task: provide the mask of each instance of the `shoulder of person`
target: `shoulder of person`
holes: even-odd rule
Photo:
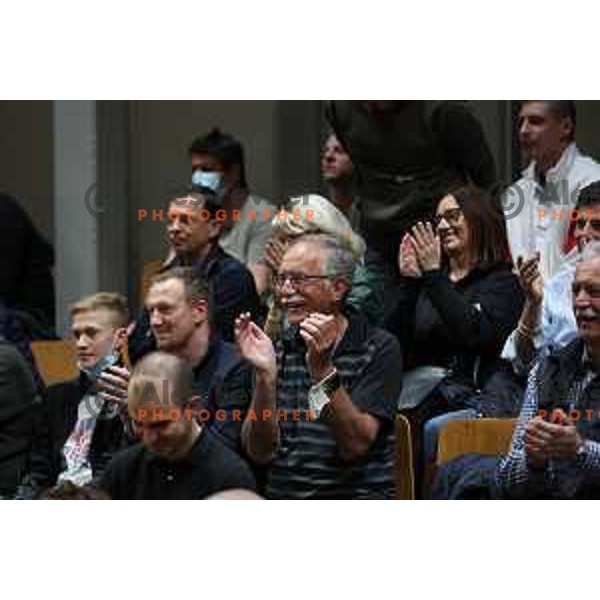
[[[241,355],[236,345],[230,342],[220,340],[218,343],[218,371],[222,376],[239,370],[250,369],[250,366]]]
[[[220,246],[218,248],[218,256],[215,265],[218,265],[217,269],[221,270],[225,268],[229,271],[237,271],[241,274],[246,272],[251,275],[245,264],[230,254]]]
[[[29,222],[29,218],[25,210],[15,198],[11,196],[4,194],[0,194],[0,213],[4,219],[7,216],[17,216]]]
[[[113,456],[108,464],[107,469],[110,468],[114,472],[129,468],[143,457],[146,451],[143,445],[139,442],[122,449]]]
[[[400,346],[396,336],[384,329],[370,324],[365,316],[357,313],[349,317],[349,330],[350,342],[355,346],[361,346],[365,348],[370,346],[374,346],[377,354],[391,354],[400,353]]]
[[[580,183],[583,187],[596,180],[600,179],[600,164],[590,156],[582,154],[577,150],[573,164],[571,174],[584,180]]]
[[[210,428],[204,428],[201,433],[202,439],[200,440],[201,448],[201,464],[205,464],[212,470],[225,474],[229,471],[239,468],[249,468],[244,459],[232,449],[226,443],[219,434]]]
[[[513,283],[520,288],[519,280],[510,261],[499,260],[501,261],[489,262],[483,262],[476,266],[473,272],[478,280],[486,280],[503,281]]]

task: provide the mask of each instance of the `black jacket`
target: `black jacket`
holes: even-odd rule
[[[234,341],[234,320],[243,312],[250,312],[256,320],[260,310],[260,301],[257,293],[253,276],[245,265],[222,250],[219,246],[215,246],[207,258],[192,265],[195,273],[207,282],[211,297],[209,303],[213,327],[225,341]],[[129,352],[131,360],[134,363],[146,354],[156,349],[155,339],[151,331],[148,312],[144,309],[137,319],[135,327],[129,338]],[[165,270],[169,268],[183,265],[179,260],[175,259]]]
[[[0,496],[13,496],[18,485],[29,469],[29,458],[35,434],[35,415],[40,406],[40,399],[30,371],[26,362],[13,345],[0,338]]]
[[[37,427],[38,431],[31,459],[31,470],[27,483],[35,493],[55,484],[59,475],[65,467],[63,452],[64,445],[76,425],[79,404],[89,388],[89,382],[83,374],[77,379],[49,387]],[[129,441],[122,419],[117,415],[113,415],[109,404],[104,402],[92,438],[89,457],[94,478],[98,477],[114,454],[128,445]]]
[[[408,369],[426,365],[442,366],[451,369],[456,381],[476,388],[483,387],[488,378],[500,367],[500,354],[505,341],[516,325],[522,310],[524,299],[518,280],[508,263],[496,263],[478,266],[459,282],[453,284],[443,270],[432,271],[417,279],[403,277],[397,291],[397,305],[387,324],[389,330],[396,334],[400,341]]]

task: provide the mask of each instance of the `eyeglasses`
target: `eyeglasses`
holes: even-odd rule
[[[441,221],[446,220],[448,224],[453,225],[457,225],[460,221],[463,215],[462,209],[458,207],[456,208],[449,209],[442,213],[435,215],[432,222],[434,229],[438,228]]]
[[[326,275],[309,275],[301,273],[280,273],[274,276],[274,284],[276,288],[280,289],[284,287],[288,280],[294,289],[300,289],[307,285],[312,280],[324,280],[330,278]]]

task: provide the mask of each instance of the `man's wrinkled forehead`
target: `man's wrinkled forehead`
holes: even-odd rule
[[[284,255],[280,266],[280,270],[298,270],[316,272],[324,268],[326,251],[319,244],[312,242],[299,241],[292,244],[287,250]]]

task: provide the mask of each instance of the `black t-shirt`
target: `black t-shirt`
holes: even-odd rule
[[[138,444],[116,455],[106,468],[99,485],[115,500],[134,499],[160,499],[164,500],[189,499],[202,499],[219,491],[240,488],[256,491],[255,479],[248,465],[236,453],[231,450],[208,428],[203,428],[190,454],[182,461],[172,462],[146,450],[143,445]]]

